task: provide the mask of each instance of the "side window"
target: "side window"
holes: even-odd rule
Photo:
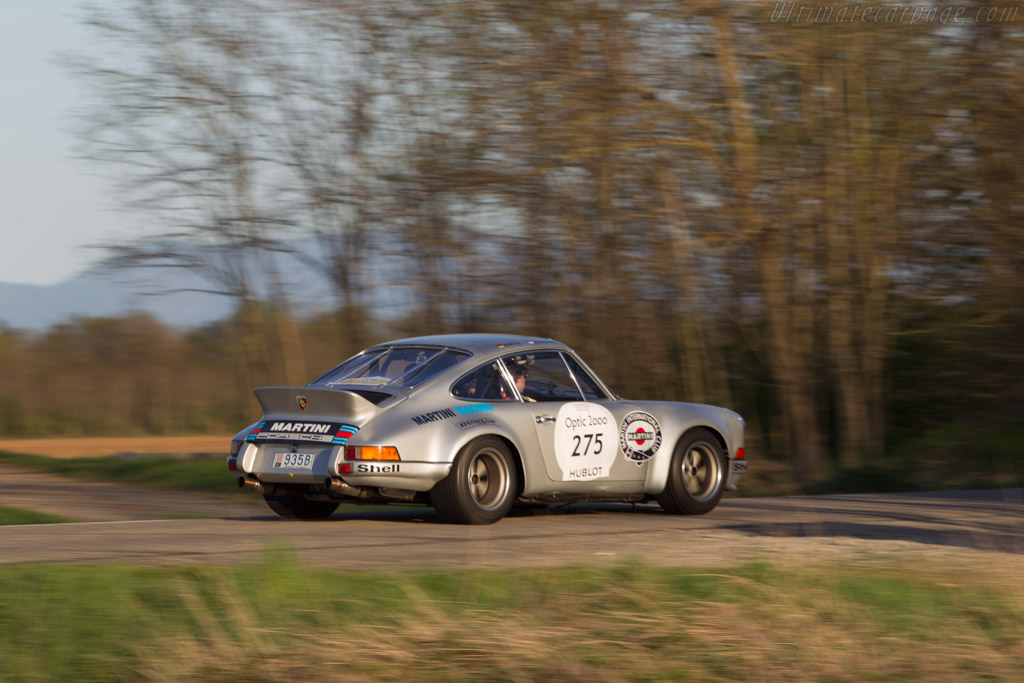
[[[529,354],[519,354],[506,357],[502,359],[516,381],[520,392],[526,400],[539,402],[552,401],[580,401],[582,397],[560,354],[554,351]]]
[[[573,375],[577,380],[586,400],[594,400],[609,398],[593,378],[572,356],[565,354],[566,361]]]
[[[511,400],[515,398],[513,392],[509,390],[499,370],[497,363],[493,363],[481,367],[456,381],[451,390],[452,395],[461,398],[480,400],[491,400],[496,401]]]

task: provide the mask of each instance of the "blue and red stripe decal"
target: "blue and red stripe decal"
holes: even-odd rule
[[[356,432],[358,431],[358,427],[342,424],[339,428],[332,442],[335,445],[345,445],[350,437]]]
[[[265,422],[258,422],[253,428],[246,437],[246,441],[251,442],[255,441],[257,435],[262,429],[265,425]]]

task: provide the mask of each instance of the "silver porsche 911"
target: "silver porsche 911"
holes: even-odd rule
[[[725,489],[734,490],[746,469],[743,419],[731,410],[699,404],[621,399],[567,346],[554,340],[506,335],[462,334],[412,338],[376,345],[343,362],[304,387],[261,387],[254,390],[263,411],[262,419],[234,436],[227,467],[237,473],[239,486],[262,493],[271,510],[285,518],[316,519],[332,515],[340,502],[418,502],[432,505],[445,521],[485,525],[499,520],[514,506],[591,501],[612,502],[657,502],[671,514],[704,514],[715,508]]]

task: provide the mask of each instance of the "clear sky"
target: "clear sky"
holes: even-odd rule
[[[83,91],[56,61],[57,54],[64,50],[87,51],[92,36],[78,21],[80,0],[0,0],[0,236],[0,282],[47,284],[57,283],[87,268],[100,254],[87,246],[129,233],[129,216],[116,210],[116,200],[109,182],[99,177],[95,166],[75,158],[72,116]],[[93,0],[93,4],[109,5],[111,0]]]

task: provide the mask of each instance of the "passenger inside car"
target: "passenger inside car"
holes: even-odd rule
[[[459,380],[452,386],[452,395],[457,397],[481,400],[491,400],[498,401],[515,399],[512,393],[508,388],[500,372],[496,363],[482,367]]]

